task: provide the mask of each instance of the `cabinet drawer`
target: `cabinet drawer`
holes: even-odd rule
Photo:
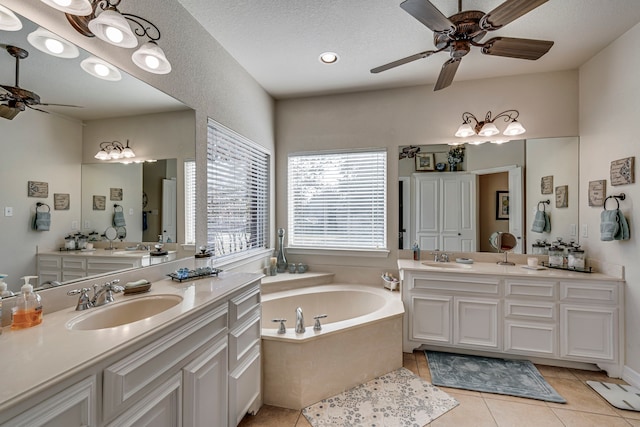
[[[250,314],[255,310],[260,307],[261,299],[259,282],[257,284],[241,294],[231,299],[229,303],[229,327],[233,328],[235,324],[245,316]]]
[[[560,282],[561,296],[560,294],[561,300],[603,303],[617,303],[618,299],[619,285],[615,284],[597,283],[590,284],[567,282]]]
[[[229,365],[230,369],[235,368],[240,361],[255,345],[260,343],[261,333],[260,310],[258,309],[244,321],[229,331]]]
[[[530,301],[519,301],[507,300],[505,303],[505,314],[507,317],[518,318],[533,318],[541,320],[555,321],[557,318],[557,305],[552,302]]]
[[[171,370],[186,357],[203,345],[214,339],[222,332],[226,330],[227,318],[227,308],[225,304],[190,322],[169,333],[153,343],[133,353],[116,363],[106,368],[103,377],[103,406],[105,419],[111,417],[117,413],[124,404],[144,395],[154,387],[153,382]]]
[[[87,270],[90,275],[121,270],[128,269],[141,266],[141,260],[137,259],[120,259],[116,258],[112,259],[104,258],[102,259],[98,258],[96,259],[89,259],[87,262]]]
[[[62,257],[62,269],[86,270],[87,259],[83,257]]]
[[[66,281],[80,279],[85,277],[88,275],[83,271],[79,271],[69,270],[71,271],[64,270],[62,273],[62,281]]]
[[[555,299],[557,295],[557,282],[536,282],[526,281],[506,280],[505,296],[510,297],[529,297],[551,299]]]
[[[477,277],[459,276],[451,274],[437,274],[429,275],[412,276],[410,283],[410,289],[421,289],[443,291],[451,292],[452,291],[474,293],[480,294],[499,295],[500,291],[500,278],[483,278]]]
[[[509,352],[540,355],[541,356],[557,356],[557,351],[556,347],[557,339],[557,328],[555,324],[542,324],[531,322],[505,321],[505,351]]]
[[[46,269],[53,270],[60,269],[62,266],[62,257],[58,256],[38,256],[38,268],[42,269]]]

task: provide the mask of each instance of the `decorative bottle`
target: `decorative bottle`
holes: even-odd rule
[[[278,228],[278,236],[279,248],[277,256],[277,273],[284,273],[287,269],[287,262],[284,251],[284,240],[285,232],[284,228]]]

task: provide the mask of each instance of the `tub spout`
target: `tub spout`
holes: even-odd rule
[[[299,308],[296,308],[296,322],[295,333],[299,333],[301,334],[305,332],[304,319],[303,313],[301,307],[297,307]]]

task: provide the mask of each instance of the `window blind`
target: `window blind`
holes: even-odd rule
[[[195,202],[196,198],[195,179],[195,160],[186,160],[184,163],[184,174],[185,196],[185,244],[195,244],[195,227],[196,209]]]
[[[289,246],[302,248],[369,249],[386,249],[386,172],[387,156],[384,150],[370,150],[368,151],[291,154],[288,159],[288,192]]]
[[[208,123],[207,173],[207,246],[216,258],[240,254],[267,247],[269,208],[268,192],[269,188],[269,154],[256,144],[210,119]]]

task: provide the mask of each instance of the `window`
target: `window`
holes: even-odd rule
[[[303,248],[344,249],[356,249],[365,250],[386,249],[386,170],[387,158],[386,151],[380,150],[363,151],[291,154],[288,161],[288,190],[289,246]]]
[[[256,144],[210,119],[208,125],[207,171],[207,246],[216,258],[244,254],[267,247],[269,215],[268,209],[269,171],[269,154]]]
[[[195,227],[196,209],[195,202],[196,198],[195,179],[195,160],[186,160],[184,163],[185,207],[185,244],[191,245],[195,245]]]

